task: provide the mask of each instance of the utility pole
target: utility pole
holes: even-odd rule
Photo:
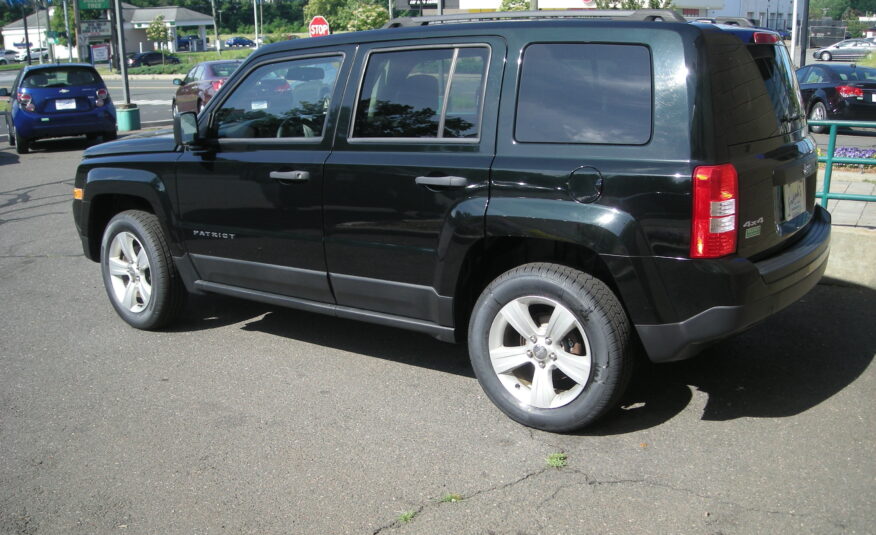
[[[24,36],[26,55],[26,60],[28,65],[32,65],[32,60],[30,56],[30,47],[28,27],[27,19],[27,15],[25,11],[25,5],[23,2],[21,5],[22,18],[24,26]]]
[[[258,9],[257,0],[253,0],[254,19],[255,41],[255,48],[257,49],[259,48],[258,37],[259,33],[258,20]]]
[[[797,68],[800,68],[806,65],[807,52],[809,37],[809,0],[805,0],[801,2],[802,7],[801,16],[800,47]]]
[[[63,0],[62,5],[64,15],[65,31],[67,37],[68,61],[72,63],[72,46],[70,29],[68,13],[67,0]]]
[[[118,49],[119,62],[123,86],[124,95],[126,106],[131,104],[127,72],[127,62],[125,56],[125,46],[123,14],[121,4],[121,0],[114,0],[114,6],[118,40]]]
[[[221,47],[220,47],[218,30],[217,19],[216,0],[211,0],[211,4],[213,17],[214,37],[214,43],[216,48],[217,54],[221,55]]]
[[[84,54],[80,36],[81,34],[81,30],[80,9],[78,0],[73,0],[73,4],[75,39],[76,54],[79,62],[84,62],[87,54]]]

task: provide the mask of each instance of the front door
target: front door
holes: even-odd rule
[[[210,283],[329,303],[333,301],[327,278],[323,246],[323,166],[330,150],[332,129],[336,119],[330,103],[342,89],[337,82],[344,68],[345,50],[333,50],[289,58],[288,54],[252,65],[244,76],[231,81],[233,85],[224,98],[212,101],[200,119],[210,121],[205,148],[187,150],[178,162],[179,214],[185,245],[202,280]]]

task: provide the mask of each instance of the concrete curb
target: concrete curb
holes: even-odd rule
[[[175,78],[183,79],[186,75],[183,73],[178,74],[151,74],[145,75],[141,74],[137,75],[128,75],[128,80],[171,80]],[[117,81],[122,80],[122,76],[118,74],[102,74],[101,77],[105,80],[110,80]]]
[[[860,285],[876,290],[876,229],[832,225],[830,256],[825,274],[826,278],[834,279],[832,282]]]

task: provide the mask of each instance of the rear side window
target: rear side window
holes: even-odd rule
[[[483,90],[490,49],[484,46],[418,49],[372,53],[369,58],[358,99],[352,138],[454,138],[477,139],[479,135]]]
[[[621,144],[645,144],[650,139],[652,119],[652,73],[650,51],[642,45],[555,43],[551,44],[534,44],[527,47],[524,53],[518,97],[515,130],[515,140],[523,142]]]
[[[61,68],[41,69],[29,72],[22,81],[22,87],[29,88],[59,88],[100,83],[100,79],[94,70],[83,68],[76,68],[67,67]]]

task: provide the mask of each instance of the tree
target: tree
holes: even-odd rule
[[[829,19],[839,20],[844,12],[851,6],[851,0],[811,0],[810,3],[809,15],[810,19],[831,18]]]
[[[347,31],[359,31],[380,28],[388,22],[389,18],[388,10],[384,6],[365,3],[355,5],[351,12],[351,17],[346,27]]]
[[[60,36],[62,32],[66,32],[66,28],[64,15],[64,11],[60,2],[58,2],[55,6],[49,22],[49,29],[58,32]],[[74,18],[72,3],[68,4],[68,19],[70,23],[70,30],[75,36],[75,24],[73,24]],[[68,37],[58,37],[58,44],[65,46],[68,44]]]
[[[529,0],[502,0],[500,7],[500,11],[524,11],[529,9],[530,5]]]
[[[164,57],[163,50],[168,38],[168,30],[165,24],[163,16],[157,16],[149,25],[146,29],[146,35],[148,39],[159,42],[159,47],[162,52],[162,63],[164,63]]]

